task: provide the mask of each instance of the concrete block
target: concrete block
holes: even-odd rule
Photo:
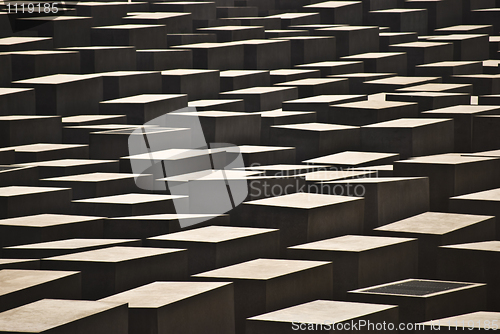
[[[454,25],[461,24],[463,19],[462,1],[441,0],[437,1],[407,0],[404,5],[408,8],[417,8],[426,10],[428,15],[428,32],[430,33],[437,28],[448,27]]]
[[[450,107],[426,111],[421,114],[423,117],[432,118],[453,118],[454,124],[455,152],[473,152],[473,144],[476,139],[474,136],[474,124],[476,119],[475,115],[481,115],[496,114],[500,113],[500,107],[490,106],[459,105]]]
[[[184,279],[187,275],[187,252],[183,249],[164,249],[141,247],[114,246],[113,247],[57,256],[42,259],[41,264],[42,269],[59,270],[74,270],[81,271],[82,297],[86,299],[95,299],[105,297],[150,283],[163,280],[177,280]]]
[[[309,12],[319,12],[321,23],[334,24],[339,24],[358,25],[362,24],[363,18],[363,8],[361,1],[341,1],[343,2],[333,1],[318,2],[303,7],[303,10]]]
[[[410,160],[405,160],[394,162],[394,175],[399,176],[425,176],[429,177],[430,194],[431,204],[431,210],[447,211],[448,207],[448,198],[469,193],[476,192],[497,187],[499,183],[498,176],[496,171],[500,162],[497,158],[462,156],[458,154],[443,154],[430,156],[414,158]]]
[[[14,36],[10,36],[8,37],[0,38],[0,52],[22,51],[35,50],[50,50],[54,48],[53,40],[52,37],[36,37]]]
[[[450,317],[432,320],[428,322],[421,323],[423,333],[429,333],[435,329],[439,328],[446,330],[462,328],[470,331],[470,333],[478,333],[484,330],[495,327],[499,320],[499,312],[494,312],[479,311]]]
[[[120,25],[113,25],[96,27],[92,27],[91,32],[91,44],[95,46],[133,46],[137,49],[153,49],[158,48],[162,49],[167,47],[167,31],[165,25],[151,24],[124,24]]]
[[[80,74],[80,56],[78,52],[74,51],[58,51],[38,50],[36,51],[15,51],[10,53],[12,65],[12,81],[22,80],[25,79],[50,75],[61,73],[72,74]]]
[[[61,118],[57,116],[20,116],[0,116],[0,146],[18,146],[26,144],[31,144],[39,142],[48,143],[61,143]],[[22,94],[17,97],[21,98]]]
[[[363,152],[349,151],[334,154],[321,157],[304,161],[302,163],[313,164],[322,164],[336,167],[345,168],[364,167],[385,164],[391,164],[399,158],[399,154],[389,153]]]
[[[487,240],[492,240],[495,236],[495,218],[492,216],[459,214],[435,212],[427,212],[380,227],[373,230],[377,235],[399,237],[418,238],[419,242],[419,277],[424,278],[431,278],[436,277],[438,247],[444,245],[458,243],[473,242]]]
[[[272,85],[283,82],[303,79],[310,78],[319,78],[321,74],[319,70],[292,69],[283,69],[279,70],[274,70],[270,71],[270,76]]]
[[[249,317],[305,302],[320,299],[329,299],[331,295],[332,266],[329,262],[317,261],[283,260],[267,259],[258,259],[198,274],[191,277],[207,281],[232,281],[234,286],[236,333],[245,333],[245,319]],[[297,286],[302,287],[297,290]]]
[[[179,248],[188,249],[189,265],[189,273],[193,274],[215,269],[259,258],[274,258],[279,256],[279,231],[275,229],[247,228],[243,227],[220,226],[208,226],[184,231],[157,236],[147,239],[146,242],[147,246],[162,248]]]
[[[361,60],[364,64],[364,71],[371,73],[371,72],[378,73],[376,72],[385,73],[396,73],[399,75],[406,75],[407,71],[407,67],[406,54],[401,52],[374,52],[372,53],[367,53],[341,57],[342,60],[352,61],[356,61]]]
[[[15,157],[16,163],[38,162],[43,161],[63,159],[88,159],[88,145],[68,144],[41,144],[32,144],[10,147],[15,150]]]
[[[335,299],[345,300],[347,291],[416,276],[418,272],[418,248],[417,239],[407,238],[399,238],[372,236],[346,235],[338,237],[290,247],[287,250],[287,257],[294,259],[307,259],[319,261],[330,261],[334,267],[333,278],[333,295]]]
[[[65,331],[76,332],[82,330],[98,334],[120,334],[128,331],[128,318],[127,305],[124,303],[106,303],[94,301],[51,299],[45,299],[1,313],[0,316],[0,332],[5,333],[13,332],[20,333],[55,333],[59,331]]]
[[[13,82],[13,87],[24,88],[35,88],[36,94],[36,113],[43,115],[59,115],[63,116],[98,113],[98,104],[103,98],[102,78],[94,75],[84,75],[56,74],[47,76],[17,81]]]
[[[276,84],[274,86],[281,87],[298,87],[298,97],[301,98],[311,97],[319,95],[329,95],[338,94],[340,95],[349,93],[349,86],[347,78],[310,78],[306,79],[302,79],[293,81],[289,81]]]
[[[473,141],[472,145],[473,151],[478,151],[500,149],[500,142],[497,135],[495,137],[495,129],[497,128],[500,121],[500,117],[497,115],[490,115],[486,116],[478,116],[474,117],[473,137]]]
[[[130,124],[143,124],[157,117],[165,114],[169,112],[181,109],[187,107],[188,98],[186,94],[144,94],[140,95],[100,102],[100,113],[103,114],[126,115],[127,119]]]
[[[0,295],[1,305],[0,310],[3,312],[10,309],[45,298],[78,299],[81,297],[81,273],[74,271],[60,271],[4,269],[0,271],[0,281],[2,284],[2,294]],[[23,322],[17,322],[18,325]]]
[[[364,72],[364,66],[363,62],[359,61],[326,61],[322,62],[297,65],[296,68],[301,69],[319,69],[321,72],[321,76],[325,77],[329,75],[349,73],[356,72]]]
[[[420,76],[441,76],[445,80],[449,79],[450,77],[455,75],[472,74],[482,74],[482,62],[478,61],[443,61],[439,62],[419,65],[415,67],[415,75]]]
[[[245,226],[272,228],[280,228],[280,244],[282,249],[289,246],[347,234],[357,234],[362,232],[364,215],[364,200],[360,198],[341,196],[306,193],[296,193],[286,195],[245,202],[236,222]],[[335,224],[331,224],[334,216]],[[273,219],[268,218],[271,214]]]
[[[264,145],[270,145],[270,134],[271,126],[278,125],[292,124],[303,123],[311,123],[316,121],[316,112],[300,111],[284,111],[280,109],[268,111],[258,113],[261,115],[261,143]]]
[[[108,72],[100,74],[103,81],[103,100],[110,100],[125,97],[143,94],[162,94],[162,77],[161,72],[141,71],[115,71],[113,72]]]
[[[252,317],[247,319],[246,328],[248,334],[269,334],[274,333],[278,334],[293,333],[298,330],[341,330],[346,327],[351,328],[352,324],[356,324],[362,322],[380,323],[384,321],[397,322],[398,316],[398,311],[396,306],[363,303],[323,300],[317,300],[311,302]],[[359,333],[365,333],[365,330],[361,329]],[[360,326],[356,326],[357,332]]]
[[[40,261],[37,259],[7,259],[3,258],[5,259],[0,259],[0,270],[7,269],[13,269],[34,270],[39,270],[40,265]]]
[[[255,39],[262,39],[265,37],[264,30],[264,26],[237,26],[225,25],[227,26],[222,26],[202,28],[197,29],[202,33],[211,33],[215,34],[219,43],[226,42],[230,42],[246,40]]]
[[[423,9],[399,8],[390,8],[392,9],[387,9],[372,11],[368,13],[368,22],[373,25],[384,26],[390,27],[390,30],[396,32],[415,32],[419,35],[426,35],[428,32],[428,14],[427,10]]]
[[[375,80],[367,81],[363,82],[364,90],[370,94],[375,94],[385,92],[393,92],[399,89],[407,87],[419,85],[427,83],[437,83],[441,82],[441,77],[421,77],[399,76],[394,76]]]
[[[379,35],[380,47],[380,51],[388,51],[390,45],[411,42],[416,42],[418,39],[418,34],[415,32],[380,32]]]
[[[221,111],[225,111],[244,112],[244,100],[238,99],[214,99],[212,100],[200,100],[188,102],[188,107],[196,108],[197,111],[209,111],[216,110]]]
[[[175,70],[167,70],[161,72],[161,76],[164,94],[187,94],[188,99],[191,101],[205,99],[217,98],[220,91],[220,82],[219,71],[215,70],[187,69],[177,69]]]
[[[408,75],[412,75],[414,72],[414,68],[418,65],[446,61],[450,61],[454,59],[453,54],[454,50],[453,43],[448,43],[428,41],[418,41],[412,42],[389,45],[389,51],[396,52],[407,52]]]
[[[367,95],[321,95],[317,96],[299,99],[283,102],[282,106],[283,110],[290,111],[296,110],[303,111],[315,111],[317,116],[317,121],[326,123],[329,122],[329,115],[331,112],[331,105],[353,102],[362,101],[367,99]]]
[[[254,87],[231,91],[221,93],[220,98],[239,99],[243,99],[245,102],[245,111],[250,112],[274,110],[280,108],[283,102],[286,101],[297,99],[298,95],[298,89],[295,87]]]
[[[230,334],[234,333],[234,295],[232,283],[219,282],[156,282],[99,300],[104,303],[128,303],[129,323],[129,334],[148,332],[154,334],[176,333],[183,334],[197,332]],[[197,314],[197,321],[190,321],[192,314]]]
[[[419,112],[417,103],[407,102],[383,101],[361,101],[357,102],[353,102],[333,105],[330,109],[329,118],[329,122],[335,124],[342,124],[356,126],[362,126],[402,118],[418,117]]]
[[[37,184],[39,176],[38,170],[33,166],[0,166],[0,187],[19,185],[24,185],[28,186]]]
[[[155,215],[148,215],[108,218],[104,223],[104,236],[108,238],[124,238],[135,237],[146,238],[163,235],[168,233],[177,232],[184,228],[188,229],[191,227],[195,228],[214,225],[219,226],[229,226],[229,215],[193,214],[157,214]],[[196,224],[200,218],[206,219],[205,222]]]
[[[473,74],[471,75],[455,75],[449,78],[450,82],[457,83],[465,83],[473,85],[473,95],[483,95],[500,94],[500,74]]]
[[[141,246],[141,240],[137,239],[68,239],[63,240],[54,241],[21,245],[17,246],[5,247],[2,250],[2,256],[8,256],[13,258],[28,259],[41,259],[41,258],[57,256],[79,252],[101,249],[113,246]]]
[[[233,69],[234,70],[245,68],[245,53],[244,46],[236,42],[221,43],[217,43],[215,41],[198,42],[195,44],[185,44],[173,46],[173,49],[184,49],[191,50],[193,61],[192,67],[200,69],[225,70]]]
[[[33,115],[36,113],[36,109],[35,90],[32,88],[0,88],[0,114],[5,116],[18,115]]]
[[[357,302],[380,303],[398,305],[399,309],[399,318],[401,322],[418,322],[436,319],[452,315],[481,310],[486,304],[486,284],[450,281],[408,279],[351,291],[349,293],[349,299]]]
[[[430,41],[445,42],[449,42],[453,43],[454,56],[454,60],[460,61],[475,60],[484,60],[489,59],[489,36],[485,34],[473,34],[455,34],[439,36],[434,36],[427,39]]]
[[[118,217],[167,213],[175,213],[173,199],[182,198],[182,196],[163,195],[155,194],[146,194],[130,193],[128,194],[117,195],[77,200],[72,202],[72,209],[80,214],[95,214],[106,217]]]
[[[80,55],[80,73],[85,74],[116,71],[133,71],[137,69],[136,60],[136,55],[135,48],[131,46],[84,46],[80,47],[70,47],[60,49],[65,50],[78,51]]]
[[[128,24],[149,24],[164,25],[166,26],[166,30],[169,34],[174,33],[192,33],[192,17],[191,13],[187,12],[184,13],[180,12],[157,12],[153,13],[147,12],[142,13],[138,12],[136,13],[130,13],[126,16],[121,19],[122,22]],[[104,23],[110,24],[108,22]]]
[[[60,213],[68,211],[72,192],[70,188],[28,187],[30,186],[11,186],[0,188],[0,200],[2,203],[1,218],[9,218],[48,212]]]
[[[118,173],[119,169],[118,161],[114,160],[100,160],[78,159],[60,159],[58,160],[52,160],[36,162],[31,162],[17,165],[24,168],[29,167],[36,168],[39,179],[54,177],[65,176],[98,172]]]
[[[181,68],[188,69],[193,67],[193,54],[192,50],[172,49],[145,49],[145,50],[136,50],[137,62],[137,69],[144,71],[161,71],[171,69]]]
[[[270,133],[270,142],[276,145],[290,145],[296,147],[296,159],[298,162],[317,157],[349,150],[356,150],[360,148],[361,144],[361,132],[358,127],[321,123],[303,123],[299,124],[279,125],[271,126]]]
[[[228,70],[220,72],[220,91],[222,92],[254,87],[255,86],[261,87],[270,86],[270,71],[254,70]],[[232,110],[235,111],[241,111],[239,110]]]
[[[331,36],[295,36],[286,38],[291,44],[291,65],[305,64],[336,59],[336,42],[335,37]]]
[[[396,73],[347,73],[341,74],[330,75],[326,77],[333,78],[347,78],[349,81],[349,92],[352,94],[361,94],[366,93],[363,86],[363,82],[368,81],[391,77],[396,75]]]

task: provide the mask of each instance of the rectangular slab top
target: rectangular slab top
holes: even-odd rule
[[[391,305],[351,302],[323,300],[317,300],[306,303],[249,318],[249,320],[254,320],[274,322],[306,323],[317,324],[329,324],[342,322],[365,317],[371,314],[397,308],[397,306]]]
[[[97,246],[110,245],[136,241],[140,239],[67,239],[65,240],[60,240],[48,242],[30,244],[8,247],[4,247],[7,249],[70,249],[68,250]]]
[[[240,279],[267,280],[301,271],[327,265],[332,262],[318,261],[286,260],[277,259],[258,259],[250,261],[214,270],[194,275],[193,277]]]
[[[442,235],[456,231],[493,218],[494,216],[447,213],[433,212],[427,212],[412,217],[379,227],[374,230],[379,231],[385,231],[409,233],[421,234]]]
[[[492,240],[494,241],[487,241],[470,243],[458,244],[444,246],[440,246],[440,248],[455,249],[469,250],[473,251],[477,251],[496,252],[500,254],[500,241],[496,240]]]
[[[116,246],[113,247],[88,251],[57,256],[44,259],[42,260],[59,261],[93,262],[115,263],[161,255],[178,252],[185,251],[184,249],[168,248],[133,247],[126,247]]]
[[[171,200],[183,198],[187,198],[187,196],[166,195],[154,194],[147,194],[132,193],[128,194],[125,194],[93,198],[72,201],[78,203],[91,203],[114,204],[130,204],[128,205],[145,203],[159,201]]]
[[[347,152],[338,153],[317,158],[304,161],[304,163],[310,163],[331,164],[354,165],[358,165],[364,163],[392,157],[397,158],[398,154],[387,153],[367,152],[345,151]]]
[[[99,301],[43,299],[23,306],[0,313],[0,331],[12,333],[18,332],[27,333],[42,333],[63,325],[75,322],[88,317],[119,307],[124,304],[97,302]]]
[[[93,221],[103,219],[102,217],[82,216],[71,215],[53,214],[39,214],[37,215],[27,216],[5,219],[0,220],[0,226],[4,225],[8,226],[31,227],[47,227],[65,224],[80,223],[89,221]]]
[[[167,234],[150,238],[148,239],[153,240],[181,241],[196,242],[217,243],[262,234],[279,230],[275,229],[255,228],[242,227],[220,226],[208,226],[190,230]]]
[[[39,194],[51,192],[71,189],[72,188],[67,188],[45,187],[41,187],[21,186],[9,186],[0,188],[0,197],[7,197],[20,196],[34,194]]]
[[[500,203],[500,188],[495,188],[497,189],[493,189],[469,194],[452,197],[452,199],[476,200],[479,201],[499,201]]]
[[[64,271],[42,270],[22,270],[4,269],[0,271],[0,295],[4,295],[28,288],[38,285],[68,277],[74,275],[76,275],[80,272],[72,271]]]
[[[364,126],[364,128],[414,128],[426,126],[441,123],[452,121],[452,119],[439,119],[433,118],[435,119],[415,118],[402,118],[393,120],[372,124]]]
[[[312,209],[327,206],[343,203],[361,200],[361,198],[355,197],[331,195],[327,195],[310,193],[295,193],[286,195],[262,199],[246,202],[243,204],[250,205],[257,205],[304,209]]]
[[[142,94],[140,95],[132,96],[105,101],[99,102],[103,104],[116,103],[137,104],[141,104],[161,101],[165,100],[178,98],[188,96],[185,94]]]
[[[381,248],[416,240],[418,239],[413,238],[386,237],[372,236],[350,235],[342,236],[304,244],[296,246],[289,247],[289,249],[314,250],[325,251],[359,252],[368,251],[374,249]]]
[[[69,83],[77,81],[86,80],[92,79],[96,77],[95,75],[77,74],[56,74],[40,77],[27,79],[13,82],[15,84],[38,84],[53,85]]]
[[[103,302],[124,303],[128,303],[130,308],[158,308],[202,294],[209,291],[212,291],[231,284],[230,282],[172,282],[155,282],[99,300]]]

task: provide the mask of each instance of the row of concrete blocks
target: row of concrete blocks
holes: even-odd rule
[[[416,239],[401,237],[375,237],[350,235],[289,248],[288,258],[296,260],[263,258],[243,262],[246,257],[259,257],[262,253],[277,254],[276,249],[249,249],[249,254],[239,255],[239,263],[192,275],[190,281],[186,281],[189,263],[185,249],[163,247],[187,247],[199,254],[207,254],[207,241],[218,244],[216,254],[221,254],[233,249],[241,249],[242,243],[248,246],[255,242],[265,245],[276,244],[276,230],[253,229],[232,231],[224,231],[222,227],[213,226],[149,239],[154,246],[163,248],[139,247],[135,240],[68,240],[60,242],[59,251],[57,242],[32,246],[31,255],[37,246],[40,254],[60,254],[40,260],[12,259],[3,261],[5,268],[23,268],[23,270],[7,269],[0,270],[0,278],[7,288],[0,321],[6,330],[11,326],[23,327],[19,319],[26,317],[22,324],[40,319],[32,319],[22,309],[31,310],[31,304],[12,310],[7,310],[44,298],[78,299],[82,297],[129,304],[129,331],[138,333],[151,326],[150,318],[161,320],[161,326],[150,328],[155,333],[162,333],[172,327],[185,327],[179,333],[193,331],[185,322],[194,312],[197,316],[196,326],[208,327],[207,331],[234,333],[234,323],[237,333],[245,333],[245,318],[256,317],[246,321],[248,334],[255,325],[262,333],[291,332],[289,322],[303,320],[305,309],[297,304],[320,299],[345,300],[371,304],[339,303],[358,316],[366,315],[360,310],[376,303],[392,309],[397,314],[381,314],[386,322],[422,322],[482,310],[498,310],[498,269],[493,265],[498,259],[498,241],[481,242],[451,245],[439,248],[438,276],[449,277],[467,277],[467,282],[414,279],[417,255]],[[414,218],[414,223],[435,220],[439,214],[452,225],[463,227],[466,219],[470,224],[477,225],[482,217],[483,230],[485,216],[446,217],[446,214],[429,213]],[[273,316],[291,316],[287,310],[275,311],[290,306],[297,309],[293,319],[282,319],[287,325],[273,325]],[[474,232],[466,230],[447,236],[457,242],[470,240]],[[226,285],[227,293],[219,291],[207,302],[206,292]],[[324,313],[312,307],[310,312],[323,322]],[[490,269],[486,272],[472,270],[482,265]],[[42,310],[35,308],[30,311],[37,317]],[[214,317],[226,320],[223,327],[220,321],[213,322]],[[232,236],[233,241],[221,237],[225,233]],[[220,264],[232,259],[221,257]],[[466,260],[456,258],[466,254]],[[12,247],[9,254],[17,254]],[[206,310],[217,310],[213,315]],[[39,267],[43,270],[30,270]],[[456,267],[470,266],[466,269]]]

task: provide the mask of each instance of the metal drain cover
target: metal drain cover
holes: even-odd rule
[[[458,288],[465,287],[472,284],[463,283],[443,282],[438,281],[416,280],[412,280],[406,282],[393,284],[375,288],[363,291],[368,292],[390,294],[395,294],[422,296],[435,293]]]

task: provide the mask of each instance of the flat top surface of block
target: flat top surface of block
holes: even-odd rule
[[[328,27],[317,29],[320,31],[355,31],[360,30],[375,29],[373,28],[379,29],[379,27],[377,26],[355,26],[343,25],[339,25],[337,26]],[[331,2],[335,2],[337,1],[333,1]]]
[[[440,294],[447,293],[470,287],[480,286],[481,284],[431,280],[410,279],[402,281],[379,285],[378,286],[355,290],[357,292],[375,294],[381,294],[396,295],[418,297],[427,297]]]
[[[27,79],[13,82],[15,83],[28,84],[55,84],[53,85],[68,83],[77,81],[82,80],[86,80],[90,79],[95,78],[95,75],[75,74],[56,74],[40,77]]]
[[[228,31],[247,30],[251,30],[255,29],[264,28],[263,26],[233,26],[230,25],[226,26],[217,26],[205,28],[201,28],[197,30],[204,31]]]
[[[500,106],[473,105],[458,105],[442,108],[436,109],[424,112],[424,114],[440,113],[453,114],[471,114],[490,111],[496,110],[500,110]]]
[[[496,240],[492,240],[494,241],[487,241],[470,243],[458,244],[443,246],[439,246],[442,248],[456,249],[471,250],[479,251],[498,252],[500,253],[500,241]]]
[[[124,217],[118,217],[106,218],[113,220],[177,220],[184,219],[212,217],[213,218],[227,215],[204,214],[155,214],[153,215],[128,216]]]
[[[346,80],[347,79],[337,78],[305,78],[307,79],[302,79],[280,83],[276,84],[276,86],[295,86],[293,85],[302,86],[312,86],[316,85],[329,83],[338,82]]]
[[[16,152],[44,152],[49,151],[69,149],[74,148],[86,147],[89,145],[75,144],[52,144],[39,143],[35,144],[31,144],[11,147],[11,148],[15,149]]]
[[[428,48],[442,46],[447,45],[450,43],[438,42],[433,42],[415,41],[413,42],[409,42],[391,45],[391,46],[396,47],[401,47],[420,48]]]
[[[117,160],[100,160],[78,159],[61,159],[59,160],[52,160],[46,161],[34,162],[19,164],[21,166],[33,166],[54,167],[66,167],[77,166],[97,164],[114,162]]]
[[[426,9],[422,9],[404,8],[392,8],[390,9],[384,9],[380,10],[372,11],[372,13],[399,13],[416,12],[423,11]]]
[[[451,119],[436,119],[414,118],[399,118],[401,119],[392,120],[364,126],[364,128],[415,128],[440,123],[451,121]]]
[[[0,271],[0,295],[5,295],[22,289],[56,280],[74,275],[78,273],[73,271],[33,270],[22,270],[4,269]]]
[[[0,220],[0,225],[16,226],[37,227],[46,227],[64,224],[77,223],[102,219],[102,217],[82,216],[71,215],[53,214],[38,214],[40,215],[25,216]]]
[[[199,107],[216,106],[222,104],[239,102],[244,100],[238,99],[221,99],[219,100],[200,100],[188,102],[188,106],[191,107]]]
[[[488,201],[500,201],[500,188],[496,188],[498,189],[493,189],[480,192],[473,193],[454,197],[451,198],[453,199],[465,199],[469,200]]]
[[[418,65],[417,67],[452,67],[459,66],[470,65],[478,63],[481,63],[478,61],[440,61],[442,62],[437,62],[433,63],[425,64]]]
[[[366,95],[318,95],[316,96],[299,99],[283,102],[286,103],[328,103],[332,104],[336,102],[349,99],[356,98],[364,97]]]
[[[423,234],[442,235],[456,231],[493,218],[493,216],[448,213],[432,212],[427,212],[412,217],[379,227],[374,230],[379,231],[385,231],[409,233]]]
[[[81,182],[98,182],[115,180],[135,178],[141,176],[138,174],[114,173],[109,173],[96,172],[92,173],[86,174],[73,175],[43,179],[45,181],[60,181]]]
[[[135,159],[142,159],[151,160],[149,159],[158,160],[179,160],[193,157],[206,156],[214,150],[187,149],[166,149],[168,150],[154,151],[150,153],[139,154],[131,156],[124,158]]]
[[[361,101],[345,103],[340,104],[336,104],[335,107],[357,108],[362,109],[374,109],[379,110],[384,109],[405,106],[414,105],[417,103],[410,102],[390,101],[372,100],[366,101]]]
[[[269,71],[265,70],[228,70],[224,71],[221,71],[220,73],[220,77],[236,77],[250,75],[256,74],[269,73]]]
[[[240,146],[238,146],[238,151],[244,154],[268,152],[287,150],[292,150],[295,148],[293,147],[269,146],[244,145]],[[231,152],[231,148],[230,148],[226,151]]]
[[[35,333],[41,333],[60,326],[77,321],[82,319],[117,307],[120,304],[112,303],[105,303],[96,301],[43,299],[23,306],[0,313],[0,331],[10,332]]]
[[[314,73],[320,71],[318,70],[297,69],[279,69],[277,70],[272,70],[270,71],[270,75],[293,75],[297,74]]]
[[[281,276],[291,274],[296,272],[313,268],[329,264],[331,262],[317,261],[287,260],[275,259],[257,259],[251,261],[245,262],[230,266],[202,273],[194,275],[193,277],[202,277],[225,278],[244,279],[267,280]]]
[[[429,81],[432,80],[439,79],[439,77],[415,77],[397,76],[393,76],[395,77],[391,77],[374,80],[365,82],[366,83],[372,84],[376,84],[405,85],[412,84]]]
[[[364,171],[340,170],[341,171],[329,170],[319,170],[321,171],[310,172],[302,175],[306,176],[306,181],[312,181],[310,182],[319,181],[326,181],[340,179],[348,178],[365,177],[369,178],[373,174],[372,172]]]
[[[22,245],[18,246],[6,247],[6,249],[70,249],[76,249],[88,247],[108,245],[112,246],[113,244],[129,242],[134,241],[139,239],[75,239],[68,239],[64,240],[60,240],[48,242],[39,243]]]
[[[356,64],[363,63],[359,61],[321,61],[323,62],[318,62],[305,64],[297,65],[299,67],[314,67],[312,68],[319,67],[332,67]]]
[[[361,198],[344,196],[328,195],[309,193],[294,193],[292,194],[267,198],[246,202],[244,204],[271,206],[304,209],[312,209],[332,205],[360,200]]]
[[[25,43],[40,41],[46,40],[50,40],[53,38],[49,37],[7,37],[3,38],[0,38],[0,45],[13,45]]]
[[[481,34],[449,34],[451,35],[446,35],[432,36],[428,38],[428,40],[447,41],[463,40],[476,38],[484,36],[488,36],[489,35]]]
[[[60,117],[56,116],[50,116],[30,115],[10,115],[8,116],[0,116],[0,122],[3,121],[11,121],[28,120],[47,119],[54,118],[56,119]],[[1,91],[0,93],[1,95]]]
[[[318,165],[311,166],[313,165],[305,165],[307,164],[299,165],[281,164],[277,164],[275,165],[269,165],[244,167],[245,170],[264,171],[298,171],[317,170],[323,168],[327,168],[330,167],[326,165],[322,166]]]
[[[327,318],[328,323],[338,323],[367,316],[371,314],[396,308],[397,306],[377,304],[339,301],[317,300],[306,303],[249,318],[251,320],[257,320],[275,322],[288,322],[301,323],[324,324]]]
[[[0,265],[8,264],[21,263],[25,262],[40,261],[37,259],[11,259],[3,258],[1,259],[0,260]]]
[[[181,251],[185,251],[183,249],[167,248],[134,247],[123,247],[117,246],[113,247],[76,253],[75,253],[52,257],[51,257],[44,260],[59,261],[69,261],[92,262],[98,262],[115,263],[147,257],[167,254]]]
[[[99,102],[104,104],[111,103],[128,103],[126,104],[134,103],[141,104],[160,101],[165,100],[177,98],[187,96],[184,94],[143,94],[139,95],[127,97],[111,100]]]
[[[431,91],[436,92],[443,91],[448,89],[452,89],[470,86],[470,84],[457,84],[437,83],[429,83],[425,84],[402,88],[401,88],[396,91]]]
[[[185,231],[168,234],[150,238],[152,240],[163,240],[184,241],[203,242],[216,243],[261,234],[278,230],[275,229],[253,228],[221,226],[207,226]]]
[[[338,237],[290,247],[288,249],[318,250],[331,251],[361,252],[403,243],[410,241],[417,240],[413,238],[385,237],[373,236],[346,235],[344,236]]]
[[[339,181],[335,181],[327,182],[328,183],[336,183],[340,184],[351,183],[363,184],[374,183],[378,184],[383,183],[396,182],[414,180],[422,180],[427,178],[425,177],[365,177],[363,178],[356,178],[343,180]]]
[[[104,26],[96,27],[92,27],[92,29],[102,29],[121,30],[143,29],[158,27],[165,27],[165,25],[147,24],[124,24],[120,25]]]
[[[495,158],[484,157],[466,156],[458,154],[451,153],[449,154],[443,154],[428,156],[418,157],[412,158],[408,160],[403,160],[397,162],[401,163],[416,163],[433,164],[456,165],[470,163],[495,160]]]
[[[317,158],[304,161],[306,163],[311,163],[334,164],[340,164],[357,165],[359,164],[386,158],[395,157],[399,156],[397,154],[387,153],[367,152],[345,151],[347,152],[338,153]]]
[[[91,121],[102,120],[124,117],[126,115],[78,115],[74,116],[62,117],[62,123],[82,123]]]
[[[92,203],[115,204],[137,204],[158,201],[170,200],[187,197],[185,196],[168,195],[150,194],[140,194],[128,193],[130,194],[125,194],[93,198],[79,200],[75,200],[74,202],[81,203]]]
[[[26,92],[34,90],[33,88],[0,88],[0,95],[14,94],[15,93]],[[2,116],[5,117],[15,117],[13,116]],[[31,116],[30,114],[29,116]]]
[[[105,302],[124,303],[128,303],[130,308],[157,308],[183,300],[210,291],[232,284],[229,282],[155,282],[102,299],[100,301]]]
[[[253,95],[257,94],[261,94],[277,92],[292,89],[292,87],[250,87],[252,88],[248,88],[237,90],[221,93],[222,95],[227,94],[251,94]]]
[[[308,114],[312,114],[316,112],[312,111],[284,111],[280,109],[276,110],[275,110],[260,112],[256,112],[258,113],[264,118],[269,118],[284,117],[301,115]]]
[[[210,73],[219,72],[218,70],[195,69],[171,69],[173,70],[169,70],[161,71],[162,76],[163,75],[172,75],[179,76],[190,75],[206,73]]]
[[[38,194],[71,189],[69,188],[44,187],[21,186],[11,186],[5,187],[0,188],[0,197],[6,197],[19,196],[33,194]]]
[[[342,59],[374,59],[387,57],[399,55],[403,55],[406,53],[402,52],[368,52],[370,53],[366,53],[349,56],[342,57]]]
[[[71,51],[51,50],[28,50],[26,51],[14,51],[10,52],[10,54],[23,55],[31,56],[48,55],[67,54],[77,54],[77,52],[75,51]]]
[[[280,125],[272,126],[272,128],[293,129],[299,130],[314,131],[320,132],[340,130],[355,129],[359,127],[332,124],[320,123],[300,123],[296,124]]]
[[[252,114],[247,113],[243,112],[221,111],[198,111],[196,112],[184,112],[180,113],[172,112],[168,114],[171,115],[189,116],[198,117],[212,117],[216,118],[227,117],[245,117],[252,116]]]
[[[496,312],[478,311],[480,312],[475,312],[439,319],[422,323],[422,324],[427,325],[432,325],[436,326],[437,321],[447,327],[449,323],[452,327],[456,326],[461,329],[462,323],[466,329],[479,328],[487,330],[493,328],[491,324],[498,324],[500,321],[500,312]]]

